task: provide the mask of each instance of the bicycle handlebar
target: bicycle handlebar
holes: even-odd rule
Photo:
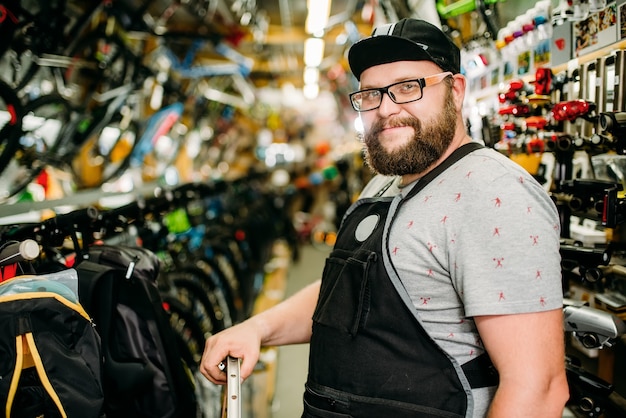
[[[626,324],[620,318],[605,311],[582,305],[568,304],[567,301],[563,309],[564,317],[564,328],[566,332],[572,332],[586,348],[595,348],[610,347],[614,345],[615,340],[626,333]]]

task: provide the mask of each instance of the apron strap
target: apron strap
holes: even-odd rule
[[[440,164],[421,178],[418,182],[403,199],[403,202],[413,197],[435,178],[456,162],[468,154],[479,149],[484,148],[484,146],[476,142],[469,142],[471,143],[465,144],[458,148],[451,154]]]
[[[483,387],[496,386],[499,381],[499,376],[487,353],[486,352],[463,365],[462,368],[472,388],[479,388]],[[438,176],[455,163],[468,154],[479,149],[484,148],[482,144],[475,142],[470,142],[459,147],[440,164],[421,178],[417,183],[402,200],[400,204],[415,196],[427,185]]]

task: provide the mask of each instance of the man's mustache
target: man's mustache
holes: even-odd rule
[[[421,132],[421,123],[419,119],[415,118],[409,118],[405,117],[403,118],[398,118],[384,119],[376,121],[371,127],[368,133],[365,137],[365,140],[376,138],[384,129],[402,127],[408,126],[412,127],[415,131],[415,136],[419,136]]]

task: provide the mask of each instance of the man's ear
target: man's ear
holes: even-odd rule
[[[464,99],[466,91],[466,78],[461,74],[454,74],[453,77],[454,80],[453,87],[454,98],[457,109],[462,109],[464,103]]]

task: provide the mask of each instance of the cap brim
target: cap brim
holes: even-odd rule
[[[415,43],[404,38],[390,35],[383,35],[366,38],[355,43],[350,49],[348,55],[348,59],[351,70],[356,78],[360,80],[362,72],[371,67],[378,65],[399,61],[417,61],[424,60],[433,61],[433,59],[425,50]]]

